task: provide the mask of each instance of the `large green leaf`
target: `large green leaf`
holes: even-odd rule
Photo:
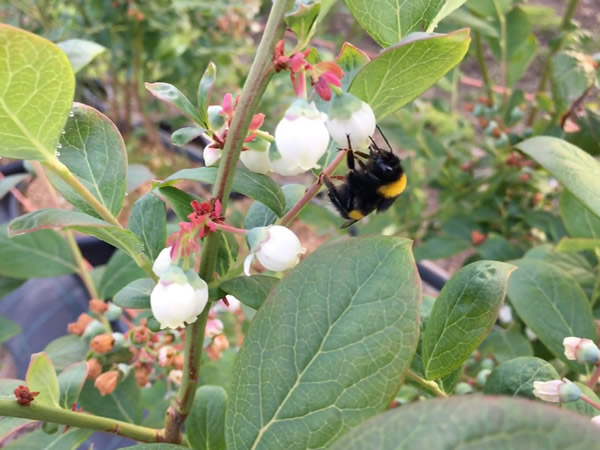
[[[277,219],[277,215],[267,206],[259,201],[254,201],[249,209],[244,222],[244,228],[249,229],[256,227],[268,226],[274,223]],[[283,186],[281,189],[285,199],[284,215],[286,213],[299,201],[306,191],[306,187],[304,185],[296,184],[289,184]]]
[[[100,203],[116,216],[121,210],[126,192],[127,153],[123,139],[115,125],[103,114],[92,107],[75,102],[60,141],[61,148],[57,151],[58,158],[75,176]],[[48,177],[55,186],[68,201],[80,210],[88,214],[99,217],[93,208],[57,175],[48,170]]]
[[[278,184],[271,179],[270,177],[252,172],[241,167],[237,169],[234,177],[232,189],[264,204],[274,211],[278,216],[282,216],[285,206],[285,198]],[[184,169],[179,171],[167,178],[166,183],[182,180],[189,180],[212,184],[216,179],[217,168],[213,167],[202,167],[200,168]]]
[[[533,381],[546,381],[560,379],[560,376],[551,364],[539,358],[529,356],[512,359],[501,364],[494,369],[490,375],[484,387],[484,393],[494,395],[503,395],[535,398],[533,391]]]
[[[159,99],[182,113],[202,127],[208,127],[205,120],[206,114],[200,115],[197,108],[189,101],[185,95],[174,86],[167,83],[158,82],[156,83],[145,83],[146,89],[153,95]]]
[[[71,410],[73,405],[77,401],[88,373],[87,363],[85,361],[81,361],[70,366],[57,376],[60,390],[59,405],[60,406],[65,409]]]
[[[136,234],[142,242],[144,251],[149,258],[153,261],[166,245],[166,207],[164,202],[152,193],[147,193],[135,203],[130,216],[128,224],[128,228]]]
[[[77,428],[73,428],[63,432],[57,432],[53,434],[46,434],[43,430],[39,429],[27,434],[3,447],[3,449],[14,450],[37,450],[41,449],[48,450],[77,450],[92,434],[91,430]]]
[[[65,52],[72,66],[74,72],[77,73],[86,66],[98,56],[106,51],[106,47],[91,41],[80,39],[70,39],[57,43],[58,47]]]
[[[397,43],[411,32],[427,30],[434,19],[446,2],[445,0],[408,1],[386,0],[346,0],[345,3],[352,14],[365,30],[383,47],[388,47]]]
[[[206,385],[201,387],[196,391],[196,395],[190,416],[186,422],[186,434],[189,441],[193,448],[199,450],[225,450],[224,424],[227,399],[227,392],[221,386],[210,386]]]
[[[86,381],[79,398],[79,402],[85,411],[93,414],[133,423],[139,424],[142,418],[142,409],[139,403],[140,391],[132,372],[124,380],[120,380],[115,391],[103,397],[95,386],[93,381]]]
[[[353,45],[345,41],[336,59],[336,62],[344,72],[344,76],[341,81],[342,85],[342,89],[347,90],[356,75],[370,60],[367,54]]]
[[[22,279],[59,276],[76,272],[77,268],[68,244],[65,239],[56,232],[51,230],[44,230],[26,235],[9,238],[7,232],[7,225],[0,225],[0,275]]]
[[[20,29],[0,23],[0,156],[21,159],[44,160],[54,157],[60,134],[67,120],[74,96],[75,80],[71,66],[64,52],[50,41]]]
[[[142,253],[142,243],[133,232],[124,229],[108,223],[96,218],[77,211],[70,211],[55,209],[43,209],[22,216],[12,221],[9,226],[9,234],[13,236],[49,228],[62,228],[71,229],[83,233],[92,235],[108,243],[124,250],[131,255],[137,255]]]
[[[583,53],[573,50],[566,50],[558,53],[551,58],[551,73],[552,91],[556,112],[557,114],[561,114],[569,110],[572,104],[576,101],[589,89],[593,86],[596,79],[596,71],[593,59],[589,56]]]
[[[107,299],[111,298],[127,285],[135,280],[147,276],[145,271],[140,268],[131,258],[128,254],[118,249],[111,257],[103,272],[102,277],[98,286],[99,293],[101,298]]]
[[[0,344],[18,334],[21,333],[21,329],[18,324],[4,317],[0,316]]]
[[[463,59],[468,49],[470,41],[468,28],[443,35],[426,35],[413,39],[406,40],[393,47],[386,50],[362,68],[351,84],[349,91],[370,105],[375,113],[378,120],[394,112],[414,99],[432,86]]]
[[[80,337],[75,335],[65,335],[51,341],[43,350],[48,356],[57,370],[61,371],[78,362],[84,359],[89,349],[88,343]]]
[[[155,285],[155,282],[149,278],[144,278],[133,281],[123,288],[114,296],[113,301],[116,305],[124,308],[141,309],[145,309],[150,308],[150,298],[151,292]]]
[[[375,449],[383,450],[408,449],[527,449],[562,450],[566,448],[596,449],[600,438],[600,429],[588,419],[540,402],[522,399],[501,397],[471,396],[419,402],[391,410],[367,421],[347,434],[333,446],[331,450],[352,450]]]
[[[533,356],[533,349],[531,343],[524,334],[515,327],[509,329],[494,328],[479,347],[480,356],[485,357],[489,356],[500,363],[502,363],[518,357],[529,356]]]
[[[428,379],[437,379],[449,374],[462,364],[480,344],[493,327],[505,296],[508,277],[514,269],[513,265],[492,261],[478,261],[462,268],[445,284],[432,309],[423,337],[423,363],[425,374]]]
[[[282,280],[256,314],[236,360],[227,411],[226,428],[227,447],[231,449],[266,448],[320,448],[326,446],[354,425],[387,408],[395,393],[417,345],[419,329],[420,282],[410,250],[411,242],[405,239],[386,237],[372,237],[348,240],[321,247],[302,262]]]
[[[44,353],[36,353],[31,356],[30,363],[26,375],[26,379],[27,387],[33,392],[39,392],[39,394],[35,399],[35,403],[47,406],[59,407],[59,384],[55,369],[49,357]]]
[[[600,163],[587,153],[563,140],[558,138],[546,136],[538,136],[519,143],[517,147],[539,163],[555,177],[576,197],[597,216],[600,217],[600,179],[598,175],[600,171]]]
[[[18,279],[0,276],[0,299],[1,299],[8,294],[13,291],[20,287],[25,281],[24,279]]]
[[[244,276],[231,279],[224,282],[219,286],[222,290],[232,295],[246,305],[256,310],[260,308],[269,294],[280,281],[278,278],[264,275],[256,275],[252,276]]]
[[[426,259],[434,259],[447,258],[471,248],[472,244],[468,241],[464,239],[451,236],[435,236],[425,241],[414,250],[415,260],[420,261]]]
[[[566,229],[570,236],[575,237],[583,238],[600,239],[600,217],[596,216],[586,207],[572,194],[568,191],[564,191],[560,199],[560,213]]]
[[[556,267],[552,263],[541,260],[529,259],[522,259],[515,262],[518,268],[510,278],[508,295],[519,316],[549,350],[557,357],[561,359],[573,369],[585,373],[585,366],[574,361],[569,360],[564,356],[563,338],[573,336],[597,340],[597,333],[592,314],[590,304],[584,292],[575,279]]]

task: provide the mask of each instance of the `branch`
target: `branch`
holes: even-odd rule
[[[273,72],[272,63],[272,53],[276,43],[284,33],[283,21],[284,15],[292,6],[293,0],[274,0],[268,20],[254,60],[247,78],[229,130],[221,158],[213,191],[213,197],[219,199],[225,211],[231,189],[234,175],[244,140],[247,134],[250,123]],[[185,360],[182,381],[174,401],[167,411],[163,433],[164,440],[168,442],[179,442],[181,438],[181,429],[193,405],[198,382],[206,323],[210,307],[208,304],[196,322],[186,327],[185,338]],[[213,278],[219,242],[217,233],[211,233],[206,237],[202,250],[199,274],[207,283]]]
[[[2,399],[0,402],[0,416],[16,417],[48,422],[115,434],[144,442],[160,442],[160,435],[158,430],[104,417],[97,416],[82,412],[76,412],[34,403],[28,406],[23,406],[19,404],[14,400],[8,400]]]

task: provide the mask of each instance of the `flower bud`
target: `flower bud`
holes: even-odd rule
[[[177,354],[173,359],[173,367],[180,370],[183,369],[184,365],[184,356],[180,354]]]
[[[102,367],[98,360],[94,358],[88,360],[87,363],[88,372],[87,379],[94,381],[102,372]]]
[[[149,380],[150,370],[146,365],[140,365],[135,368],[134,378],[135,377],[136,382],[140,387],[144,387],[148,384]]]
[[[222,113],[223,109],[221,105],[211,105],[207,108],[207,112],[209,121],[210,129],[214,131],[218,130],[225,125],[225,117]]]
[[[252,262],[254,255],[266,269],[274,271],[282,271],[287,270],[295,266],[299,261],[299,255],[305,253],[306,249],[302,247],[298,237],[289,229],[285,227],[276,225],[271,225],[267,227],[257,227],[248,231],[247,238],[251,253],[249,254],[244,263],[245,274],[249,275]]]
[[[182,380],[183,372],[180,370],[171,370],[168,375],[168,380],[178,385],[180,385]]]
[[[255,173],[266,174],[272,170],[269,155],[269,151],[270,143],[263,139],[257,138],[246,144],[247,149],[243,150],[240,155],[240,159],[245,167]]]
[[[548,402],[559,402],[564,403],[578,400],[582,394],[581,390],[573,383],[566,379],[561,380],[553,380],[544,382],[540,381],[534,381],[533,386],[533,394],[537,397]]]
[[[223,333],[224,326],[223,325],[222,321],[217,319],[211,319],[213,320],[208,320],[207,323],[205,330],[205,337],[210,338],[211,338]]]
[[[181,268],[171,265],[161,277],[159,281],[152,291],[151,296],[151,307],[153,315],[161,325],[161,329],[183,327],[185,323],[192,323],[196,321],[197,317],[203,310],[208,300],[208,285],[196,273],[190,270],[184,272]]]
[[[140,345],[144,344],[149,340],[151,336],[151,332],[146,325],[141,325],[132,329],[130,333],[129,337],[131,341],[134,345]]]
[[[94,383],[95,387],[99,390],[100,394],[103,396],[110,394],[116,389],[119,375],[119,371],[115,370],[111,370],[102,374],[97,377]]]
[[[96,336],[91,340],[90,345],[91,349],[96,353],[102,354],[110,352],[113,348],[115,340],[111,334],[101,334]]]
[[[374,134],[376,126],[376,118],[370,106],[356,97],[348,93],[340,95],[335,95],[331,102],[329,112],[329,119],[326,125],[331,136],[341,147],[346,148],[348,145],[348,136],[353,150],[359,150],[369,147],[369,138]]]
[[[206,352],[210,359],[214,361],[220,359],[222,352],[230,347],[229,342],[225,335],[221,334],[221,335],[216,336],[208,347]]]
[[[105,326],[100,322],[96,320],[94,320],[88,324],[83,333],[83,337],[87,339],[90,339],[98,335],[106,332],[107,330]]]
[[[294,173],[298,174],[314,168],[327,149],[329,142],[329,134],[324,122],[326,116],[318,111],[314,103],[309,104],[304,99],[297,99],[288,109],[276,128],[275,133],[275,140],[281,159],[277,166],[283,166],[288,174]]]
[[[575,337],[566,337],[563,341],[563,345],[565,349],[564,353],[568,360],[576,360],[582,363],[596,363],[600,358],[600,350],[592,340]]]
[[[122,311],[122,309],[113,303],[108,303],[108,308],[105,314],[106,318],[110,321],[118,320],[120,318]]]
[[[465,382],[460,382],[455,386],[454,393],[457,395],[467,395],[473,393],[474,391],[473,387],[469,384]]]
[[[50,435],[56,433],[58,430],[58,424],[50,422],[44,422],[42,426],[43,433],[50,434]]]
[[[69,323],[67,327],[67,332],[81,336],[85,331],[89,324],[95,320],[87,314],[83,313],[79,315],[79,316],[76,322]]]
[[[204,148],[203,155],[204,163],[207,167],[216,165],[220,159],[221,155],[220,150],[210,145],[209,145]]]
[[[91,299],[89,302],[89,309],[93,312],[99,315],[103,314],[108,308],[108,305],[103,300],[95,299]]]
[[[176,350],[170,346],[164,346],[159,350],[158,359],[158,365],[161,367],[168,367],[172,365],[177,354]]]
[[[482,369],[477,375],[477,382],[479,386],[483,387],[486,383],[488,378],[491,373],[491,369]]]
[[[153,272],[159,277],[167,270],[172,263],[171,257],[171,253],[172,247],[167,247],[162,250],[157,257],[152,267]]]

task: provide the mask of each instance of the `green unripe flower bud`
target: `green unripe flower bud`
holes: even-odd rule
[[[465,382],[458,382],[454,390],[454,393],[458,395],[467,395],[473,393],[473,389],[471,385]]]
[[[108,309],[105,313],[106,318],[110,321],[118,320],[120,318],[122,311],[122,309],[112,303],[109,303]]]
[[[493,370],[495,364],[493,360],[489,358],[485,358],[481,363],[481,369]]]
[[[122,333],[118,332],[111,333],[114,340],[113,346],[113,350],[118,350],[122,348],[126,343],[126,341],[125,337]]]
[[[104,325],[97,320],[93,320],[93,321],[89,323],[85,330],[83,334],[83,338],[90,339],[96,336],[104,333],[108,331]]]
[[[476,104],[473,110],[473,113],[474,117],[479,117],[483,115],[483,106],[480,104]]]
[[[489,376],[491,372],[491,370],[487,369],[482,369],[477,375],[477,382],[479,386],[483,387],[486,383]]]

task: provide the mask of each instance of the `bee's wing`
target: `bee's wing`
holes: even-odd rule
[[[353,219],[349,219],[344,222],[344,224],[339,228],[344,229],[349,227],[352,225],[358,221],[359,220]]]

